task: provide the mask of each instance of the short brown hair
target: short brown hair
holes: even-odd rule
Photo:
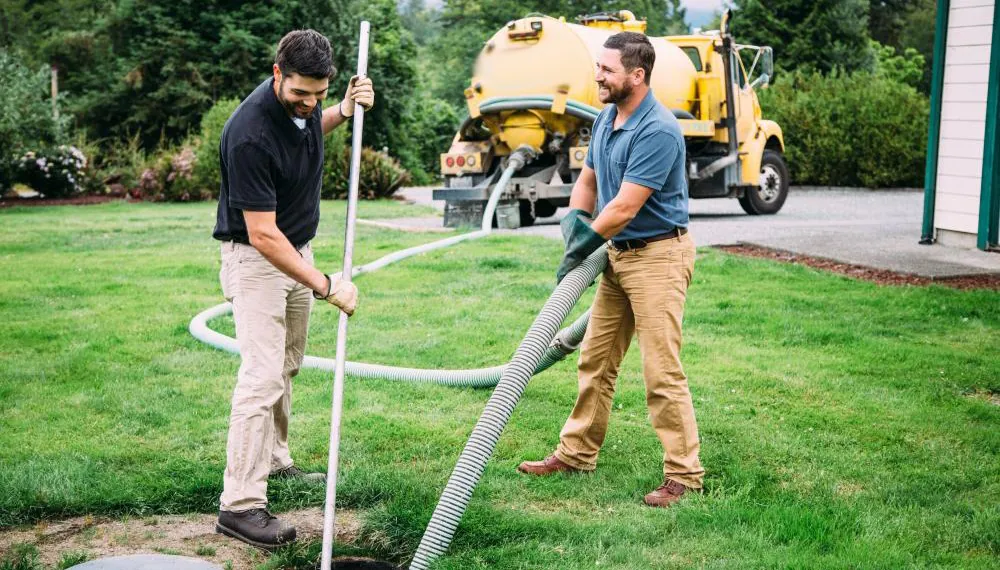
[[[329,79],[337,72],[332,62],[332,51],[330,42],[325,36],[314,30],[306,29],[304,30],[295,30],[286,34],[279,42],[276,55],[275,62],[283,74],[289,74],[293,73],[315,79]]]
[[[655,60],[655,50],[646,35],[635,32],[621,32],[609,37],[602,46],[607,49],[612,49],[620,51],[622,64],[627,72],[631,71],[637,68],[642,68],[645,73],[645,83],[649,86],[652,71]]]

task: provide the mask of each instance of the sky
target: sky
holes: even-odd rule
[[[693,9],[713,11],[720,8],[722,4],[722,0],[682,0],[681,4],[688,8]]]
[[[682,0],[682,4],[687,10],[687,18],[688,24],[694,27],[702,26],[712,19],[713,13],[721,8],[723,0]]]

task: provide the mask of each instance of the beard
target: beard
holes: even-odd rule
[[[616,104],[626,100],[632,94],[633,89],[631,84],[626,83],[620,88],[616,88],[606,83],[598,86],[608,90],[608,94],[605,96],[600,93],[600,90],[598,96],[600,101],[605,104],[613,103]]]
[[[283,77],[280,83],[277,96],[279,101],[286,111],[291,117],[302,119],[307,119],[311,117],[315,108],[310,108],[306,109],[304,106],[297,102],[290,101],[285,97],[284,88],[285,79]]]

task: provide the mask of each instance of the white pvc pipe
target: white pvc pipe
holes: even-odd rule
[[[321,570],[330,570],[331,566],[335,523],[335,511],[337,476],[339,457],[340,427],[342,417],[344,373],[348,324],[348,314],[341,310],[339,318],[334,378],[326,493],[321,566]],[[341,279],[350,282],[352,277],[356,211],[357,207],[364,110],[360,104],[355,103],[353,122],[352,142],[344,260]],[[360,27],[360,34],[357,71],[357,76],[362,79],[367,73],[367,68],[370,22],[362,21]]]

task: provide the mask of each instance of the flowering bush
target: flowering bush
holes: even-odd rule
[[[15,179],[29,186],[49,198],[67,197],[83,191],[88,164],[87,158],[81,150],[74,146],[60,144],[60,146],[38,152],[29,151],[14,161]]]
[[[212,197],[211,191],[206,188],[202,188],[197,185],[193,175],[197,160],[194,147],[184,146],[176,151],[166,151],[152,161],[143,171],[139,178],[138,185],[141,196],[154,201],[193,201],[206,200]]]

